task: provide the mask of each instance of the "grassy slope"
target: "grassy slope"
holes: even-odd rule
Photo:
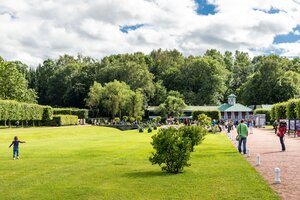
[[[176,175],[170,175],[160,171],[160,166],[152,166],[148,160],[152,148],[150,144],[151,135],[146,133],[142,134],[135,131],[120,132],[114,129],[95,127],[79,127],[77,128],[67,128],[21,129],[1,130],[0,137],[0,199],[128,199],[278,199],[277,195],[273,192],[256,171],[235,150],[224,135],[208,135],[204,143],[197,147],[191,158],[192,166],[185,169],[184,173]],[[20,144],[21,159],[15,161],[11,159],[11,151],[8,147],[14,135],[18,135],[21,140],[26,140],[27,144]]]

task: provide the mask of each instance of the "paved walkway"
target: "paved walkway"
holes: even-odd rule
[[[285,139],[286,151],[281,153],[281,147],[279,139],[274,133],[274,131],[270,129],[254,129],[254,134],[249,135],[247,142],[247,146],[250,151],[250,158],[246,158],[257,170],[277,193],[284,199],[289,200],[300,200],[300,137],[296,138],[290,136],[286,136]],[[274,184],[275,177],[275,173],[274,171],[275,167],[279,167],[281,171],[281,184]],[[257,154],[260,154],[261,162],[261,166],[256,166],[256,158]],[[236,130],[232,131],[233,142],[236,146],[235,142]]]

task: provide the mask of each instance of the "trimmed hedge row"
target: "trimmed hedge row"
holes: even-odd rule
[[[296,119],[296,118],[300,119],[300,99],[290,99],[289,101],[275,104],[272,106],[271,113],[272,120],[287,119]]]
[[[197,120],[198,119],[198,115],[203,114],[204,114],[213,119],[219,120],[221,118],[221,114],[219,110],[196,110],[195,112],[194,110],[192,114],[193,120]]]
[[[78,116],[79,119],[87,119],[88,117],[88,110],[86,109],[69,108],[54,108],[54,115],[74,115]]]
[[[0,100],[0,120],[5,120],[3,121],[12,120],[48,120],[52,118],[52,108],[49,106],[43,106],[36,104],[21,103],[16,101],[10,100]]]
[[[271,110],[269,109],[258,108],[254,110],[254,115],[259,114],[265,114],[266,118],[266,121],[269,122],[271,121]]]
[[[78,125],[78,116],[74,115],[54,115],[52,120],[48,120],[44,122],[44,125],[49,126],[61,126],[74,125]]]

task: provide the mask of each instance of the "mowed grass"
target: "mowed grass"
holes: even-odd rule
[[[100,127],[71,127],[66,128],[50,128],[6,129],[0,131],[0,199],[40,199],[44,200],[51,199],[161,199],[279,199],[259,174],[251,167],[243,156],[239,155],[224,134],[207,135],[203,143],[194,150],[190,161],[192,166],[185,169],[184,173],[173,175],[163,173],[158,165],[151,165],[148,159],[152,152],[151,139],[152,134],[129,131],[122,132],[115,129]],[[21,140],[26,140],[26,144],[20,144],[20,160],[12,160],[12,149],[7,148],[15,135],[18,135]]]

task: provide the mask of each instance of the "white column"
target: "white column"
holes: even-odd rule
[[[238,112],[238,121],[242,119],[242,113],[240,112]]]
[[[234,120],[235,118],[235,112],[231,112],[231,119]]]
[[[224,119],[227,120],[228,118],[227,112],[224,112]]]

